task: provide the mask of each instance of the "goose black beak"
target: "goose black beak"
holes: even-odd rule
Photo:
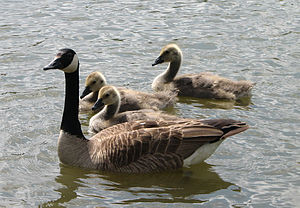
[[[93,92],[91,91],[89,86],[86,86],[80,97],[82,99],[90,93]]]
[[[163,58],[160,56],[159,56],[152,65],[153,66],[158,65],[156,64],[160,64],[164,62]]]
[[[101,97],[100,99],[98,99],[92,108],[93,112],[94,111],[98,109],[103,107],[104,106],[104,102],[103,104]]]
[[[49,64],[43,68],[43,70],[58,69],[62,69],[63,67],[62,62],[61,64],[61,59],[59,58],[54,59],[50,64]]]

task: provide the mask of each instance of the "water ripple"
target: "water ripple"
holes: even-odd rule
[[[299,2],[270,0],[266,1],[219,1],[193,0],[188,2],[182,1],[131,1],[93,1],[83,2],[47,0],[42,2],[32,1],[13,1],[9,0],[1,3],[0,30],[0,80],[1,84],[0,93],[1,134],[0,147],[0,195],[1,199],[0,206],[11,207],[67,207],[71,206],[90,207],[102,205],[106,207],[142,206],[157,207],[196,207],[200,205],[209,207],[299,207],[299,135],[300,112],[299,107],[299,66]],[[78,53],[81,64],[81,91],[85,77],[92,71],[98,70],[105,74],[109,83],[150,92],[151,82],[157,74],[163,71],[166,64],[152,69],[151,64],[159,53],[162,46],[170,42],[176,42],[182,48],[184,57],[180,73],[194,73],[209,71],[237,80],[246,79],[256,82],[252,98],[236,102],[220,101],[201,99],[182,99],[172,108],[166,110],[170,113],[191,118],[231,118],[243,120],[252,127],[244,133],[227,139],[210,159],[198,166],[169,173],[154,175],[116,175],[78,169],[59,165],[56,146],[64,100],[64,78],[62,72],[43,72],[42,67],[51,61],[58,48],[71,47]],[[91,115],[79,115],[85,132]]]

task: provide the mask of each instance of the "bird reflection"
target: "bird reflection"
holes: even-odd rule
[[[60,164],[60,175],[56,176],[55,181],[58,183],[63,185],[63,187],[56,190],[54,190],[60,193],[60,197],[56,200],[49,201],[39,206],[40,207],[66,207],[63,204],[72,200],[73,199],[77,198],[77,194],[76,192],[78,189],[78,187],[84,187],[84,184],[82,184],[81,179],[88,178],[88,172],[84,170],[77,168],[66,166],[62,164]]]
[[[94,171],[90,171],[63,165],[60,165],[60,173],[55,179],[55,181],[64,186],[56,190],[60,195],[58,199],[46,202],[39,207],[62,207],[78,197],[78,187],[82,192],[85,187],[92,186],[102,194],[96,197],[94,192],[93,195],[94,197],[106,199],[105,193],[109,193],[109,198],[115,191],[116,196],[121,195],[125,192],[131,197],[126,197],[122,199],[116,197],[115,203],[124,205],[145,202],[180,203],[201,203],[205,201],[205,196],[200,196],[203,194],[209,194],[219,190],[226,189],[233,184],[225,181],[220,178],[218,174],[214,172],[211,165],[206,163],[202,163],[189,168],[184,168],[179,170],[153,174],[136,174],[106,173]]]
[[[106,179],[115,182],[111,186],[111,190],[118,191],[127,191],[132,193],[136,196],[142,195],[134,199],[129,199],[122,202],[124,204],[128,204],[136,202],[141,202],[186,203],[200,203],[204,201],[192,197],[196,195],[209,194],[218,190],[227,188],[233,184],[222,180],[212,169],[212,166],[206,163],[202,163],[189,168],[185,168],[175,171],[169,171],[167,172],[148,175],[134,175],[114,174],[106,175]]]
[[[251,99],[251,97],[245,97],[241,99],[237,100],[231,100],[213,99],[203,99],[187,97],[179,97],[178,103],[190,104],[196,107],[212,109],[232,109],[237,108],[247,110],[251,107],[248,106],[252,104]]]

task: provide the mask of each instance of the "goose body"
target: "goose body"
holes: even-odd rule
[[[152,66],[166,62],[170,63],[169,64],[167,70],[155,78],[152,84],[152,89],[155,91],[162,91],[169,90],[178,89],[178,96],[185,96],[201,98],[206,98],[225,99],[236,100],[242,97],[247,97],[251,95],[251,91],[254,85],[252,82],[244,80],[240,81],[234,81],[220,76],[205,72],[197,74],[187,74],[176,76],[179,69],[181,65],[182,57],[182,53],[179,47],[175,44],[169,44],[164,47],[161,51],[159,56],[152,65]]]
[[[78,117],[79,105],[79,62],[77,54],[71,49],[60,49],[54,60],[44,68],[44,70],[59,69],[63,71],[65,75],[65,100],[63,114],[58,141],[58,155],[61,162],[65,164],[84,168],[115,172],[138,173],[149,173],[170,170],[180,168],[184,165],[191,165],[206,159],[212,153],[215,148],[209,148],[209,155],[206,151],[199,161],[195,159],[195,154],[199,156],[201,148],[208,144],[220,143],[226,138],[246,130],[248,127],[245,123],[229,119],[201,120],[151,121],[139,121],[127,122],[109,127],[98,133],[89,139],[83,135]]]
[[[141,120],[157,120],[161,119],[166,120],[174,120],[178,117],[163,113],[160,111],[156,111],[152,109],[143,109],[131,111],[127,111],[119,113],[121,102],[121,95],[119,91],[116,87],[108,85],[100,89],[98,100],[94,105],[93,110],[97,110],[102,108],[104,105],[104,108],[90,119],[89,126],[89,131],[95,133],[100,131],[113,125],[119,124],[121,123],[134,121]]]
[[[176,90],[172,91],[167,91],[152,93],[143,92],[130,89],[122,87],[117,87],[118,91],[120,92],[121,100],[119,112],[129,111],[143,109],[148,109],[159,110],[174,104],[176,100],[177,92]],[[94,105],[98,97],[99,90],[107,84],[104,76],[100,72],[96,71],[90,74],[86,79],[85,88],[80,97],[82,102],[81,101],[82,110],[86,110],[91,111],[92,106]]]

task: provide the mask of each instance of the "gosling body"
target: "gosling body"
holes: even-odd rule
[[[160,111],[156,111],[152,109],[143,109],[131,111],[119,112],[121,104],[121,95],[119,91],[116,87],[108,85],[100,89],[98,100],[94,105],[93,110],[97,110],[100,108],[104,107],[100,112],[96,114],[90,119],[89,126],[89,132],[96,133],[100,131],[113,125],[119,124],[121,123],[134,121],[141,120],[176,120],[178,117],[170,115],[164,113]]]
[[[130,111],[134,110],[147,109],[159,110],[167,107],[172,105],[176,102],[177,98],[177,90],[171,91],[166,91],[160,92],[150,93],[139,91],[134,90],[123,87],[117,87],[118,91],[120,92],[121,100],[119,111],[120,112]],[[98,97],[99,90],[107,84],[105,77],[100,72],[96,71],[90,74],[86,79],[85,88],[80,97],[82,105],[82,110],[91,111],[92,106],[94,105]]]

